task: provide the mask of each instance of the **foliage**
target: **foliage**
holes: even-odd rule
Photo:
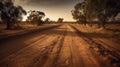
[[[11,1],[13,0],[0,0],[0,17],[2,21],[7,23],[6,28],[8,29],[12,28],[10,27],[15,23],[13,22],[20,21],[22,20],[22,15],[26,15],[26,11],[20,6],[15,6],[13,2]]]
[[[120,11],[120,0],[84,0],[84,2],[78,3],[77,6],[76,4],[74,8],[75,8],[74,12],[71,13],[74,14],[73,17],[76,19],[77,18],[78,19],[82,17],[78,17],[82,14],[84,16],[86,16],[84,17],[88,20],[86,21],[89,21],[91,24],[94,19],[98,19],[98,26],[100,27],[102,27],[100,26],[105,27],[105,25],[107,21],[107,19],[116,17]],[[75,14],[75,12],[77,14],[76,16]]]
[[[86,25],[87,21],[86,23],[86,16],[84,14],[82,8],[83,10],[83,4],[81,3],[79,3],[75,5],[74,10],[71,11],[73,18],[74,19],[78,21],[76,22],[80,22]]]
[[[57,20],[58,23],[62,23],[64,19],[62,18],[58,18],[58,22]]]
[[[44,21],[45,23],[49,23],[50,22],[50,18],[46,18]]]
[[[27,21],[31,22],[31,23],[39,25],[43,23],[42,18],[45,17],[45,13],[40,11],[30,10],[29,12],[28,10],[29,16],[27,17]]]

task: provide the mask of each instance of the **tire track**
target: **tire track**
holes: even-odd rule
[[[75,40],[76,37],[73,37],[77,34],[75,33],[71,33],[75,31],[70,27],[70,26],[69,24],[69,28],[71,32],[70,35],[72,36],[71,39],[72,43],[71,41],[71,45],[69,45],[70,49],[71,57],[71,61],[72,65],[71,63],[72,67],[84,67],[84,62],[82,57],[81,54],[80,54],[78,49],[76,48],[78,48]]]
[[[61,42],[58,47],[58,51],[55,53],[57,53],[56,57],[55,57],[53,62],[52,63],[53,66],[51,67],[71,67],[72,65],[71,66],[72,62],[71,60],[72,60],[70,52],[70,47],[69,46],[71,43],[71,37],[69,37],[69,29],[67,24],[66,26],[66,32],[64,32],[64,36],[62,37],[64,37],[61,41]],[[63,41],[63,39],[64,39],[64,40]],[[62,44],[61,45],[61,43],[62,43]],[[59,49],[59,47],[60,47],[60,48]]]
[[[75,39],[73,41],[74,47],[75,45],[74,49],[78,50],[73,53],[77,52],[75,53],[78,54],[78,60],[79,58],[78,65],[79,66],[73,66],[76,67],[101,67],[101,66],[94,56],[92,55],[88,48],[85,44],[87,44],[82,38],[78,36],[79,35],[75,33],[76,32],[73,28],[74,31],[75,35],[73,36],[76,36],[72,38]]]
[[[28,66],[31,67],[37,67],[37,64],[39,66],[40,64],[40,67],[42,67],[44,65],[48,58],[48,54],[53,51],[53,47],[54,49],[56,42],[57,44],[57,40],[59,40],[60,36],[59,36],[53,40],[50,44],[50,45],[44,47],[44,50],[42,50],[40,55],[34,59],[33,63],[31,63],[33,64]]]
[[[67,27],[66,29],[63,33],[62,38],[60,40],[60,44],[59,42],[58,46],[59,44],[58,49],[56,53],[57,53],[52,63],[53,66],[51,67],[58,67],[59,64],[57,63],[59,58],[60,58],[60,53],[63,47],[63,43],[65,39],[67,30]]]
[[[24,34],[23,35],[21,34],[22,35],[10,36],[9,38],[4,38],[4,39],[0,40],[0,42],[1,44],[0,45],[1,47],[0,48],[2,49],[0,51],[1,56],[0,57],[1,60],[3,60],[4,58],[8,57],[10,54],[14,54],[16,52],[22,49],[22,48],[29,46],[31,43],[34,43],[40,39],[44,38],[44,36],[46,36],[46,34],[44,34],[40,36],[36,36],[36,34],[38,34],[40,31],[45,32],[50,29],[57,28],[60,27],[61,25],[51,26],[51,27],[48,27],[41,30],[35,30],[35,31],[32,31],[30,33],[26,33]],[[34,38],[36,37],[36,38],[38,38],[38,39],[35,39],[30,42],[30,43],[28,43],[28,44],[24,43],[26,40],[30,40],[30,38],[33,38],[33,37],[31,37],[31,35],[33,36],[34,35],[35,37]],[[21,43],[18,43],[18,41]],[[7,49],[4,49],[4,48],[7,48]],[[39,39],[38,37],[40,37]],[[13,44],[16,44],[16,45]],[[18,45],[18,46],[15,46]],[[35,34],[35,33],[37,33]],[[30,35],[30,34],[32,34]],[[43,36],[43,35],[45,35]],[[10,37],[12,37],[10,38]],[[25,39],[23,40],[23,39]],[[19,40],[20,40],[20,41]],[[22,40],[22,41],[21,41]],[[17,43],[16,43],[17,42]],[[10,46],[11,45],[11,46]],[[17,48],[16,48],[17,47]]]
[[[41,46],[39,45],[40,42],[42,42],[43,44],[44,40],[46,40],[46,39],[51,39],[52,38],[55,39],[56,37],[55,34],[50,36],[48,35],[46,36],[44,35],[42,36],[42,39],[40,39],[40,40],[36,41],[30,45],[20,50],[20,51],[18,51],[17,52],[7,57],[7,58],[4,59],[3,61],[0,62],[0,66],[4,67],[9,66],[9,67],[21,67],[21,66],[19,66],[19,64],[22,64],[22,63],[18,63],[21,62],[22,60],[18,58],[21,57],[22,58],[23,57],[24,58],[25,57],[24,54],[26,52],[28,51],[29,52],[29,49],[33,48],[33,47],[38,47],[39,49],[38,49],[39,51],[38,52],[35,52],[35,53],[39,53],[39,52],[42,49]],[[27,63],[27,62],[23,62],[23,66],[27,67],[27,64],[24,63]],[[26,56],[30,56],[30,55],[33,55],[30,53],[27,55]],[[38,44],[37,46],[36,44]],[[32,52],[34,54],[34,53]],[[11,64],[13,64],[11,65]],[[14,65],[16,65],[14,66]],[[44,37],[45,36],[45,37]],[[28,49],[28,50],[27,49]],[[21,55],[22,54],[22,55]],[[20,55],[20,56],[19,55]],[[23,55],[23,56],[22,55]],[[18,60],[17,60],[18,59]],[[21,61],[20,60],[21,60]],[[16,63],[16,64],[15,64]],[[24,64],[25,64],[25,65]],[[17,65],[17,66],[16,66]]]
[[[41,36],[36,40],[32,42],[29,44],[28,45],[28,46],[23,47],[25,48],[20,49],[17,51],[10,52],[9,55],[6,56],[4,55],[5,58],[10,56],[11,55],[15,54],[16,52],[21,51],[21,50],[26,48],[30,46],[30,45],[32,46],[31,43],[32,45],[33,44],[37,42],[41,39],[44,39],[46,35],[43,35]],[[0,63],[3,62],[1,61],[5,59],[3,58],[4,57],[0,58],[1,59]],[[5,53],[5,52],[4,51],[4,53]],[[7,51],[7,53],[8,53],[8,52]],[[2,54],[2,53],[1,52],[1,54]]]
[[[120,57],[117,53],[113,52],[107,48],[106,48],[103,46],[101,46],[103,45],[95,41],[91,38],[87,37],[86,37],[83,35],[85,34],[80,31],[75,27],[71,25],[72,28],[76,30],[78,35],[83,38],[83,40],[87,42],[89,45],[88,45],[90,49],[91,51],[92,49],[92,52],[98,55],[102,55],[103,57],[107,58],[108,61],[106,62],[108,62],[114,67],[119,67],[120,65]],[[101,64],[102,65],[104,66],[105,65],[102,61]],[[104,59],[101,57],[100,57],[100,58]],[[109,66],[111,67],[110,64]],[[99,61],[100,61],[100,60],[99,59]]]
[[[51,66],[54,67],[55,65],[51,63],[55,63],[55,62],[57,59],[60,51],[62,47],[62,43],[61,40],[65,39],[63,38],[64,36],[63,37],[64,33],[65,32],[61,32],[61,35],[57,35],[59,36],[53,40],[50,45],[46,46],[46,47],[43,51],[41,55],[39,56],[37,61],[33,62],[35,63],[29,66],[32,67],[39,67],[37,66],[42,67],[46,66],[45,67],[47,66],[45,65],[49,65],[49,67]],[[51,52],[52,54],[53,55],[52,51],[53,52],[57,53],[55,55],[54,53],[53,59],[50,59]],[[54,49],[58,46],[59,46],[57,51],[54,51]],[[47,63],[49,60],[52,62]],[[61,44],[57,44],[60,42]]]
[[[10,67],[13,62],[13,66],[14,64],[16,65],[17,63],[19,63],[19,58],[17,58],[23,55],[23,57],[25,56],[23,54],[25,54],[24,52],[29,53],[27,51],[30,51],[30,49],[32,49],[32,47],[39,47],[39,51],[41,51],[42,49],[46,47],[42,47],[42,45],[41,46],[35,44],[37,44],[44,41],[44,40],[52,37],[56,35],[54,35],[50,37],[50,36],[47,36],[33,43],[32,44],[14,53],[15,53],[8,56],[9,56],[2,60],[0,63],[0,64],[2,67],[6,67],[6,65]],[[33,55],[31,53],[28,54],[28,56]],[[34,53],[39,53],[38,51],[37,52],[36,51],[33,53],[33,52],[32,53],[34,54]],[[56,38],[55,37],[53,39]],[[18,65],[17,67],[19,67]],[[18,62],[17,61],[18,60]],[[14,63],[14,62],[16,62]],[[22,55],[21,54],[22,54]],[[22,58],[22,57],[21,57]],[[26,63],[26,62],[25,62]],[[16,63],[16,64],[15,64]],[[5,65],[5,66],[4,65]],[[21,66],[20,67],[21,67]],[[27,66],[26,67],[27,67]]]

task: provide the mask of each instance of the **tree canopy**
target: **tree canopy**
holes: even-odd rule
[[[120,11],[120,0],[84,0],[84,2],[79,3],[75,5],[74,10],[72,12],[73,18],[76,19],[80,19],[82,14],[82,17],[85,17],[87,21],[91,22],[92,21],[96,18],[97,20],[98,18],[99,23],[98,21],[98,25],[104,27],[108,18],[113,18],[117,16]]]
[[[44,21],[45,23],[49,23],[50,22],[50,18],[46,18]]]
[[[62,18],[58,18],[58,22],[57,20],[58,23],[62,23],[64,19]]]
[[[20,6],[15,6],[13,2],[11,1],[13,0],[0,0],[0,17],[2,21],[7,23],[7,27],[5,28],[10,29],[11,28],[11,24],[15,21],[19,21],[22,20],[22,15],[26,15],[26,11]]]
[[[45,17],[45,13],[40,11],[30,10],[29,12],[28,10],[29,15],[27,19],[27,21],[32,22],[32,23],[40,25],[42,22],[42,18]]]

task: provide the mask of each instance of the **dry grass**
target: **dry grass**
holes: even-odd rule
[[[2,38],[8,36],[19,34],[20,34],[30,31],[34,30],[39,28],[39,26],[37,26],[30,24],[25,23],[21,23],[20,25],[19,23],[19,27],[16,27],[10,30],[8,30],[6,29],[6,25],[4,24],[0,24],[0,38]]]
[[[108,24],[106,27],[106,29],[100,28],[97,27],[97,25],[93,25],[93,27],[87,26],[89,25],[85,26],[80,24],[75,24],[79,29],[81,32],[85,33],[89,33],[93,34],[91,33],[96,34],[100,34],[96,36],[99,36],[103,34],[107,36],[114,37],[119,37],[120,35],[120,24]]]

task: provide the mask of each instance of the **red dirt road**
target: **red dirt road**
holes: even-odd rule
[[[119,67],[120,63],[120,51],[119,46],[120,48],[120,41],[119,43],[118,39],[112,40],[109,39],[111,38],[99,38],[95,36],[100,36],[98,35],[94,35],[95,37],[92,37],[88,35],[85,33],[81,32],[79,28],[73,24],[64,24],[62,25],[61,25],[47,29],[46,29],[43,31],[38,31],[27,34],[23,34],[22,36],[18,36],[9,38],[8,39],[0,40],[0,67]]]

